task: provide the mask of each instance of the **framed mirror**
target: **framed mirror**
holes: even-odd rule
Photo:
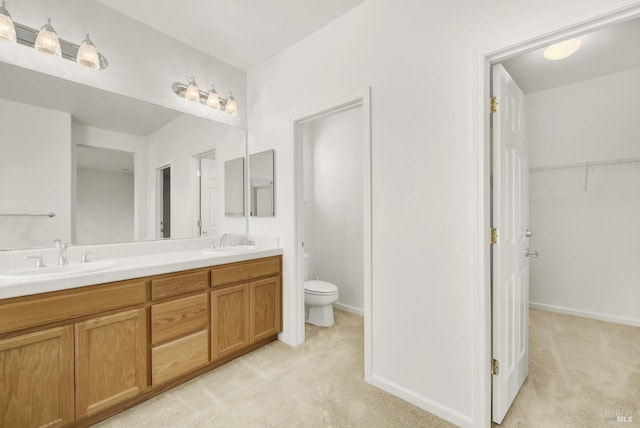
[[[225,216],[232,217],[245,217],[245,197],[244,190],[245,186],[244,179],[245,174],[244,165],[244,157],[229,160],[224,162],[225,168],[224,172],[225,182],[225,196],[224,198],[225,202],[224,206],[225,212]]]
[[[268,150],[250,155],[250,188],[251,216],[258,217],[271,217],[275,216],[275,161],[274,150]]]
[[[211,161],[220,172],[227,160],[246,156],[246,131],[242,129],[16,66],[0,62],[0,129],[4,130],[0,143],[0,250],[50,247],[57,238],[73,244],[98,244],[172,238],[200,237],[197,171],[194,154],[215,151],[216,157]],[[217,191],[209,195],[216,200],[209,206],[219,210],[210,217],[217,219],[216,232],[247,233],[246,218],[224,220],[224,193],[224,175],[217,176]],[[162,181],[168,189],[159,189],[158,169],[171,164],[171,177]],[[245,191],[234,185],[238,200],[244,200]],[[166,220],[170,223],[166,231],[159,225]]]

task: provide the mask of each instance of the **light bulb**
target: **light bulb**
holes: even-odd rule
[[[544,52],[544,57],[549,60],[558,60],[563,59],[571,55],[577,51],[581,45],[581,41],[577,38],[573,38],[559,43],[553,44],[547,47]]]
[[[198,87],[195,81],[194,77],[190,77],[188,87],[185,93],[185,99],[186,99],[193,102],[199,103],[200,99],[200,92]]]
[[[220,107],[220,102],[219,97],[215,89],[213,84],[211,84],[209,88],[209,93],[207,99],[207,103],[206,101],[207,106],[213,109],[219,109]]]
[[[76,58],[76,62],[81,65],[90,69],[100,69],[100,63],[99,56],[95,46],[91,40],[89,34],[87,34],[85,40],[81,44],[78,50]]]
[[[225,112],[233,116],[237,116],[238,112],[237,111],[237,103],[233,96],[231,92],[229,92],[229,93],[225,107]]]
[[[34,45],[35,49],[44,54],[53,55],[57,57],[61,57],[61,48],[59,40],[56,33],[54,29],[51,25],[50,18],[48,21],[41,29],[38,34]]]
[[[5,1],[3,0],[2,5],[0,8],[0,42],[5,42],[16,43],[16,35],[15,26],[11,17],[11,16],[5,7]]]

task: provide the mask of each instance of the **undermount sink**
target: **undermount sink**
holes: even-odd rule
[[[208,248],[203,250],[203,253],[209,254],[213,253],[214,254],[229,254],[246,252],[254,250],[259,247],[256,245],[237,245],[233,246],[224,247],[216,248]]]
[[[35,279],[46,279],[69,276],[94,272],[113,267],[117,263],[107,260],[95,261],[84,263],[76,263],[64,265],[57,265],[39,268],[32,268],[15,271],[14,272],[0,273],[0,279],[30,280]]]

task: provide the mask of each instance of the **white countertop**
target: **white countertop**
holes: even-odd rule
[[[26,280],[0,279],[0,299],[43,293],[117,281],[181,271],[274,256],[282,254],[282,248],[260,248],[239,253],[227,254],[207,253],[200,249],[185,250],[119,258],[109,258],[116,264],[112,267],[94,272],[73,274],[68,276],[49,279]]]

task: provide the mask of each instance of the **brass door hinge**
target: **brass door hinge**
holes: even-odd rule
[[[498,102],[497,97],[493,96],[490,99],[490,112],[493,113],[497,112],[499,102],[498,104]]]
[[[491,228],[490,231],[490,243],[493,244],[497,244],[498,240],[498,230],[495,228]]]
[[[491,370],[493,375],[498,375],[499,373],[499,364],[498,360],[494,359],[492,359],[491,366]]]

